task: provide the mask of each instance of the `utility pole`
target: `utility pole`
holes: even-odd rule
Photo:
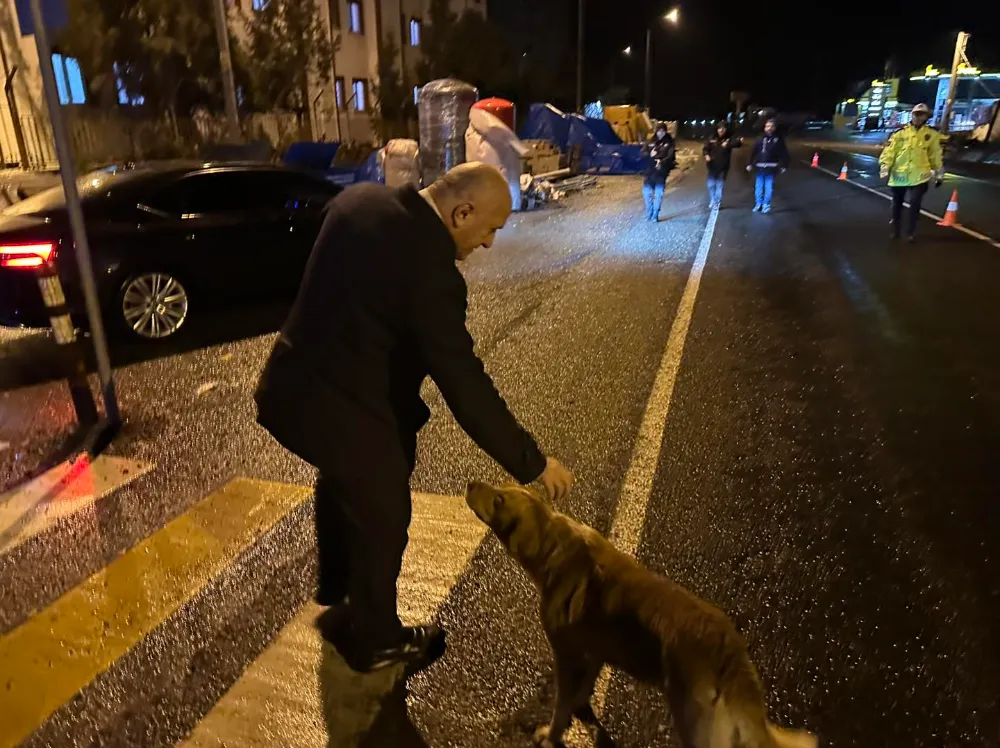
[[[644,102],[647,115],[649,114],[651,105],[651,78],[652,58],[651,53],[652,33],[651,26],[647,26],[646,34],[645,53],[645,83]]]
[[[0,60],[2,60],[3,72],[5,80],[4,90],[7,101],[16,142],[20,167],[23,171],[29,169],[28,154],[16,98],[16,93],[13,82],[17,71],[17,65],[10,67],[8,62],[5,45],[0,31]]]
[[[949,133],[950,125],[951,113],[957,88],[959,66],[965,57],[965,51],[970,35],[960,31],[958,34],[954,53],[948,92],[945,107],[941,124],[941,133]]]
[[[240,143],[241,135],[229,40],[225,0],[214,0],[215,17],[226,111],[228,135],[232,143]]]
[[[102,318],[99,298],[94,277],[90,251],[77,184],[76,164],[68,126],[58,95],[52,59],[52,51],[39,0],[31,0],[31,8],[34,22],[40,70],[42,75],[43,91],[50,117],[62,184],[74,242],[77,262],[93,343],[108,425],[117,429],[121,421]]]
[[[577,61],[576,102],[576,110],[579,114],[583,112],[583,69],[584,39],[584,12],[585,0],[578,0],[578,38]]]

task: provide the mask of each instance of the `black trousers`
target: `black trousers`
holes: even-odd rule
[[[914,236],[920,214],[922,201],[929,188],[929,181],[912,187],[891,187],[892,195],[892,218],[894,230],[897,235],[900,234],[903,204],[908,190],[910,192],[909,201],[910,206],[908,216],[906,231],[908,236]]]
[[[320,467],[315,490],[315,518],[319,560],[317,601],[324,605],[336,605],[349,598],[348,612],[355,644],[361,651],[393,646],[398,642],[402,626],[397,613],[397,582],[408,537],[412,506],[409,482],[415,463],[416,434],[402,434],[395,438],[380,433],[377,438],[367,438],[360,432],[352,447],[355,459],[331,461],[331,467]]]

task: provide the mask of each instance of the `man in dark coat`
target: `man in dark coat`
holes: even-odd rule
[[[364,673],[403,662],[411,673],[429,665],[444,652],[444,632],[434,626],[403,627],[397,615],[396,589],[411,516],[410,476],[414,468],[417,432],[431,416],[418,391],[427,375],[434,380],[461,427],[492,457],[523,485],[538,480],[556,501],[570,490],[572,476],[557,460],[543,456],[531,435],[512,416],[476,354],[466,324],[467,286],[455,263],[480,246],[488,248],[511,212],[509,189],[500,172],[481,163],[462,164],[423,191],[366,184],[349,187],[331,201],[294,306],[275,345],[257,389],[258,420],[283,446],[319,469],[315,495],[319,569],[317,602],[330,608],[316,621],[324,637],[337,647],[351,668]]]
[[[703,148],[703,153],[707,168],[707,184],[710,200],[710,208],[720,208],[725,180],[730,169],[732,149],[742,145],[741,139],[732,135],[726,123],[723,119],[716,124],[716,132],[706,143]]]
[[[666,183],[669,173],[676,166],[676,151],[674,142],[665,124],[661,122],[656,125],[654,137],[645,145],[644,149],[650,160],[645,173],[642,190],[645,204],[647,221],[657,222],[658,220]]]
[[[766,213],[770,213],[775,176],[778,172],[785,173],[789,163],[789,153],[784,140],[777,132],[777,122],[772,118],[766,121],[763,135],[753,147],[747,168],[748,172],[756,170],[755,185],[755,202],[754,211]]]

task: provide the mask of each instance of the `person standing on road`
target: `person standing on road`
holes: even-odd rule
[[[784,173],[787,169],[789,161],[789,154],[783,138],[777,134],[777,122],[772,118],[765,123],[764,134],[755,144],[751,153],[750,162],[747,167],[748,172],[756,170],[755,189],[755,205],[753,210],[765,213],[770,213],[775,175],[779,172]]]
[[[710,138],[703,148],[703,153],[707,168],[707,185],[711,208],[720,208],[725,180],[729,172],[731,161],[732,149],[742,145],[741,140],[731,134],[726,121],[719,121],[716,126],[716,132]]]
[[[644,149],[650,158],[650,162],[645,174],[642,188],[646,212],[646,221],[658,222],[666,182],[669,174],[676,164],[676,152],[674,140],[670,135],[665,123],[659,122],[656,127],[653,138],[647,143]]]
[[[419,394],[426,376],[433,378],[457,421],[476,443],[523,485],[538,480],[556,502],[562,500],[572,487],[573,475],[556,460],[542,454],[533,438],[512,415],[475,352],[466,324],[467,286],[456,265],[479,247],[489,248],[512,210],[508,185],[499,171],[479,162],[457,166],[424,190],[365,183],[347,188],[329,203],[324,223],[311,254],[295,304],[275,344],[255,393],[259,423],[290,451],[316,467],[315,516],[319,557],[317,603],[330,607],[316,621],[324,639],[335,645],[352,669],[367,673],[402,662],[409,674],[428,666],[445,651],[444,631],[432,625],[403,628],[397,613],[397,583],[411,519],[410,479],[415,463],[417,434],[431,414]]]
[[[892,194],[892,239],[900,239],[903,202],[909,192],[909,211],[907,225],[907,241],[914,241],[923,198],[929,187],[930,180],[934,177],[936,185],[940,187],[943,170],[942,152],[939,132],[927,125],[930,113],[927,105],[920,103],[913,107],[911,123],[896,132],[890,137],[879,158],[881,179],[887,178]]]

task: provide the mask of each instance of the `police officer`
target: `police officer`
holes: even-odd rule
[[[903,202],[909,192],[909,210],[906,234],[907,241],[913,242],[923,197],[928,190],[931,179],[935,179],[936,186],[940,186],[943,172],[941,137],[938,131],[927,125],[930,113],[927,105],[920,103],[913,107],[911,123],[896,132],[890,137],[879,158],[881,179],[887,178],[892,192],[892,238],[900,239]]]

